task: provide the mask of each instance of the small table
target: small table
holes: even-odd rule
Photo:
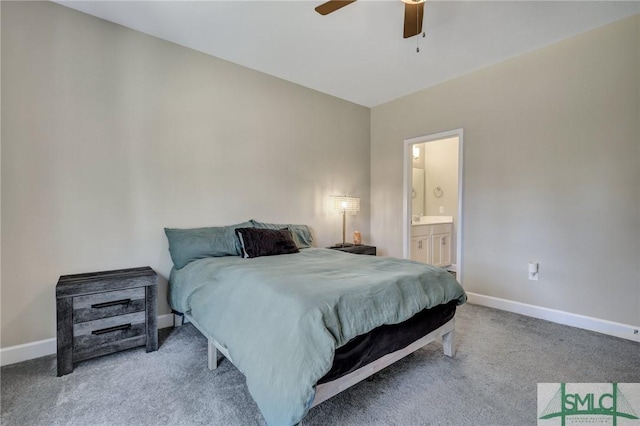
[[[377,252],[375,246],[363,245],[347,245],[343,246],[339,245],[337,246],[327,247],[327,248],[346,252],[354,254],[371,255],[375,256]]]
[[[146,345],[147,352],[158,350],[157,315],[157,275],[149,266],[137,268],[61,276],[56,287],[57,329],[57,377],[73,372],[73,363],[91,358],[139,346]]]

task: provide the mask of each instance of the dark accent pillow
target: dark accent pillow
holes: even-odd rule
[[[310,229],[307,225],[285,224],[276,224],[259,222],[252,219],[250,221],[255,228],[268,229],[283,229],[288,228],[292,233],[293,239],[299,249],[308,248],[312,246],[313,237]]]
[[[235,232],[239,240],[242,252],[242,257],[247,258],[295,253],[300,252],[294,241],[290,229],[280,229],[276,230],[272,229],[244,228],[237,228]]]

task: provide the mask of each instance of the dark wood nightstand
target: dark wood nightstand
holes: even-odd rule
[[[157,315],[157,274],[149,267],[136,268],[81,274],[61,276],[56,287],[57,325],[57,375],[61,376],[73,372],[73,363],[91,358],[139,346],[146,345],[147,352],[158,350]]]
[[[327,247],[330,249],[342,251],[355,254],[367,255],[371,255],[376,256],[376,246],[360,245],[348,245],[343,247],[341,246],[337,246]]]

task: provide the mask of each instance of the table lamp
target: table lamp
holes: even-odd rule
[[[346,241],[346,213],[349,212],[354,216],[360,209],[360,199],[355,197],[351,197],[344,195],[346,196],[333,196],[333,203],[334,209],[343,212],[343,220],[342,241],[341,245],[337,245],[343,247],[347,246]]]

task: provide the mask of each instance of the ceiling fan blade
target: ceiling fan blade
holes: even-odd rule
[[[357,0],[331,0],[318,6],[314,9],[321,15],[326,15],[335,11],[356,1]]]
[[[404,38],[408,38],[420,34],[422,31],[423,18],[424,10],[424,1],[419,3],[411,4],[405,3],[404,33]]]

